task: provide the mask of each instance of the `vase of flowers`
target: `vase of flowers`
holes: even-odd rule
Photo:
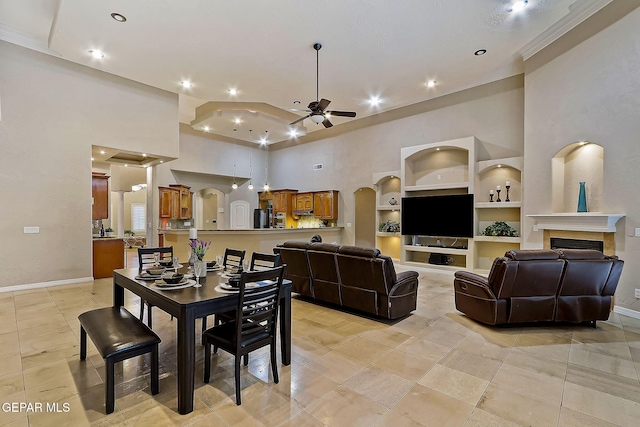
[[[197,239],[192,239],[189,244],[191,248],[193,254],[195,258],[194,261],[203,261],[204,256],[208,250],[212,242],[205,242],[201,240]]]

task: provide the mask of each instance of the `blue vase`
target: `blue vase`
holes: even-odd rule
[[[586,194],[585,183],[586,182],[579,182],[580,187],[579,188],[579,195],[578,199],[577,212],[587,212]]]

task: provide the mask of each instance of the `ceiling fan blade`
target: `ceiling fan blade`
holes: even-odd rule
[[[298,123],[311,116],[311,114],[308,115],[303,117],[302,117],[296,120],[291,123],[290,122],[290,126]]]
[[[320,111],[324,111],[328,106],[331,102],[332,101],[322,98],[319,102],[317,106],[317,107]]]
[[[312,112],[308,109],[290,108],[281,108],[284,110],[288,111],[297,112],[309,113]]]
[[[327,119],[326,117],[322,123],[323,124],[325,128],[329,128],[333,126],[333,124],[329,121],[328,117]]]
[[[348,111],[328,111],[325,113],[331,114],[332,116],[351,117],[356,117],[356,112]]]

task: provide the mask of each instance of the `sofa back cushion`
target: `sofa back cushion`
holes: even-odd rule
[[[314,298],[328,302],[338,304],[342,303],[339,284],[340,282],[335,255],[339,248],[339,245],[324,243],[311,243],[307,251],[309,263],[310,272],[313,284]]]
[[[281,254],[282,264],[286,264],[285,274],[285,278],[292,281],[292,291],[308,296],[314,297],[313,289],[306,250],[309,245],[308,242],[289,241],[284,243],[273,251]]]

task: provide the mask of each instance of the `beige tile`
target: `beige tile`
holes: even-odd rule
[[[0,410],[0,425],[3,426],[13,422],[21,422],[20,420],[27,418],[27,413],[18,411],[8,411]],[[1,403],[27,402],[25,392],[23,391],[18,391],[18,392],[2,397]]]
[[[567,372],[566,381],[577,385],[596,390],[636,402],[640,402],[640,381],[631,379],[602,371],[570,363]]]
[[[417,383],[419,384],[460,400],[469,404],[475,406],[490,382],[472,375],[437,364]]]
[[[195,421],[187,425],[190,427],[224,427],[228,425],[215,413],[211,413],[199,418]]]
[[[292,339],[292,356],[298,363],[305,364],[319,356],[323,355],[331,351],[332,349],[321,344],[307,337],[301,337],[303,338]]]
[[[540,373],[546,375],[564,379],[567,371],[567,361],[561,362],[556,360],[543,358],[545,357],[536,353],[538,352],[531,353],[527,350],[518,348],[513,348],[507,357],[505,358],[504,363],[514,366]]]
[[[79,360],[79,343],[76,345],[61,345],[49,348],[42,351],[35,351],[22,354],[22,363],[23,369],[28,369],[61,360],[73,357],[77,357]]]
[[[311,415],[304,411],[301,411],[289,419],[278,425],[278,427],[322,427],[325,425]]]
[[[322,345],[331,349],[335,349],[352,340],[355,337],[340,334],[330,330],[323,329],[316,332],[312,333],[307,336],[310,340],[317,342],[318,344]]]
[[[627,360],[605,354],[584,350],[572,345],[569,357],[569,362],[579,365],[599,370],[632,379],[638,380],[638,378],[634,364],[631,360]]]
[[[365,363],[370,363],[390,351],[392,348],[375,342],[358,337],[348,342],[340,347],[336,351],[339,353]]]
[[[392,407],[392,410],[419,423],[429,426],[439,427],[444,426],[462,426],[470,415],[474,407],[471,405],[424,386],[419,385],[415,385],[397,404]]]
[[[296,403],[273,390],[269,388],[264,388],[262,392],[254,394],[251,398],[245,399],[243,397],[242,405],[239,406],[234,403],[224,405],[216,408],[215,413],[227,423],[232,426],[259,425],[270,426],[277,425],[289,419],[293,416],[301,411],[301,407]]]
[[[403,378],[375,367],[367,367],[357,373],[346,381],[343,385],[368,398],[386,407],[390,407],[402,397],[413,386],[414,382]]]
[[[0,377],[17,371],[22,371],[22,361],[21,363],[22,358],[19,354],[15,354],[15,355],[3,357],[0,357]]]
[[[283,376],[278,384],[275,384],[271,387],[279,393],[297,403],[302,407],[306,407],[325,395],[337,388],[339,384],[312,370],[306,367],[302,367],[293,372]]]
[[[389,347],[394,348],[411,338],[411,336],[407,334],[389,328],[387,329],[372,330],[360,334],[359,336],[369,340]]]
[[[523,425],[538,426],[551,426],[557,424],[559,414],[560,406],[520,392],[492,383],[487,389],[480,401],[477,407],[500,417]]]
[[[454,349],[438,362],[439,364],[477,377],[489,381],[492,379],[502,363],[501,361],[486,357],[476,354]]]
[[[0,397],[9,396],[24,390],[24,385],[23,376],[22,372],[16,372],[0,377]]]
[[[486,340],[483,336],[476,334],[471,334],[465,338],[462,342],[455,347],[456,350],[464,351],[470,353],[497,360],[503,360],[507,355],[511,349],[511,345],[497,344]],[[512,337],[511,342],[515,341],[516,337]]]
[[[438,361],[440,357],[434,356],[430,359],[416,357],[404,352],[396,350],[393,350],[374,361],[372,365],[411,381],[416,382],[422,378]]]
[[[371,427],[420,427],[424,425],[421,424],[392,410],[389,410],[379,419]]]
[[[441,345],[425,339],[424,338],[412,337],[397,347],[396,350],[402,351],[417,357],[423,358],[428,360],[432,360],[435,358],[438,360],[445,356],[451,349],[451,347]]]
[[[510,365],[503,363],[492,382],[524,393],[532,395],[560,406],[562,400],[563,384],[564,382],[560,379]]]
[[[581,412],[596,418],[616,424],[624,426],[635,426],[640,418],[640,403],[628,400],[595,390],[587,388],[567,382],[564,387],[563,406],[576,411]]]
[[[458,345],[466,338],[466,334],[461,333],[459,332],[435,329],[432,325],[429,330],[423,335],[420,336],[428,341],[438,344],[442,346],[452,348]]]
[[[179,414],[177,408],[177,394],[174,390],[170,392],[161,392],[157,395],[145,400],[140,403],[122,411],[124,417],[128,426],[135,427],[185,425],[211,413],[210,409],[199,400],[195,400],[193,412],[183,415]],[[118,399],[115,403],[119,406]]]
[[[617,424],[613,424],[571,409],[562,406],[560,413],[560,419],[559,417],[558,427],[612,427],[617,426]]]
[[[475,408],[467,421],[464,425],[466,427],[516,427],[520,426],[520,424],[510,421],[491,413],[478,408]]]
[[[387,408],[347,388],[340,387],[318,401],[306,409],[307,412],[324,424],[328,426],[369,426],[379,418],[386,412]]]
[[[318,357],[311,361],[305,366],[340,384],[365,367],[366,363],[347,356],[336,351],[332,351],[330,352]]]
[[[319,332],[325,330],[326,326],[320,324],[309,319],[302,318],[292,322],[292,338],[298,338],[310,335],[314,333]]]

